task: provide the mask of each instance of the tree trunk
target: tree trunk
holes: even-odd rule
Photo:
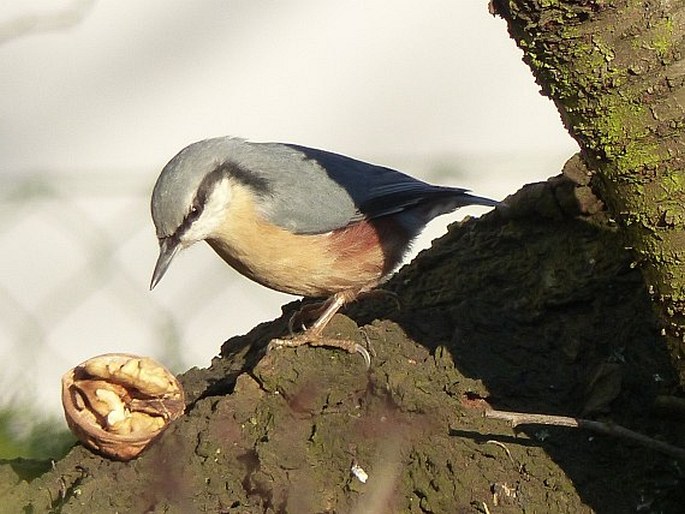
[[[679,372],[681,384],[685,385],[685,63],[685,3],[679,1],[655,0],[636,1],[570,0],[547,1],[535,0],[493,0],[494,9],[507,21],[510,33],[524,53],[524,60],[531,67],[543,92],[555,102],[566,126],[581,147],[584,160],[595,173],[593,188],[623,229],[626,245],[633,249],[636,264],[642,271],[650,293],[657,305],[674,362]]]

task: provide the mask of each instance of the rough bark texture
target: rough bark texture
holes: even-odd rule
[[[335,317],[331,332],[369,342],[376,356],[368,373],[360,357],[322,348],[283,349],[263,356],[267,340],[283,333],[289,313],[298,305],[287,306],[284,318],[256,327],[250,334],[227,341],[209,369],[192,369],[182,376],[189,404],[186,414],[137,460],[126,463],[108,461],[78,446],[49,472],[28,483],[20,479],[19,462],[0,466],[4,512],[303,513],[323,512],[354,513],[565,512],[570,513],[681,512],[685,496],[682,469],[673,458],[618,440],[571,429],[531,427],[516,435],[501,422],[482,418],[482,407],[605,418],[675,444],[685,445],[685,433],[679,420],[661,416],[652,406],[657,395],[670,394],[676,383],[639,272],[633,268],[614,225],[600,211],[580,159],[574,157],[565,168],[566,176],[529,186],[509,200],[510,207],[452,226],[448,234],[387,284],[401,297],[400,311],[391,303],[366,301]],[[370,475],[364,484],[350,472],[356,463]]]
[[[493,0],[494,8],[507,22],[512,36],[524,52],[524,58],[535,74],[544,94],[554,100],[569,131],[580,144],[589,167],[597,172],[593,188],[606,203],[612,215],[623,227],[627,245],[634,250],[634,258],[643,272],[650,293],[658,305],[674,361],[680,373],[681,385],[685,383],[685,2],[670,0]]]

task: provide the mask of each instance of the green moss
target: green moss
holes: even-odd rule
[[[638,103],[629,100],[618,94],[604,96],[601,101],[602,105],[597,109],[602,112],[597,112],[596,121],[593,126],[595,130],[594,146],[599,150],[609,159],[615,161],[617,170],[621,173],[653,165],[659,162],[658,145],[642,141],[650,133],[645,126],[644,120],[647,113],[644,107]]]
[[[663,184],[667,189],[667,194],[670,194],[678,192],[685,191],[685,175],[682,170],[673,170],[672,172],[667,174],[664,178]]]
[[[654,50],[661,59],[664,59],[668,54],[673,46],[674,27],[673,20],[669,16],[658,22],[653,29],[651,40],[647,42],[647,47]]]
[[[561,29],[561,35],[562,39],[576,39],[580,37],[581,33],[579,27],[575,25],[564,25]]]
[[[624,98],[619,94],[605,96],[601,100],[600,110],[596,126],[600,134],[600,142],[605,145],[613,145],[621,141],[638,139],[647,135],[648,131],[644,125],[644,119],[647,114],[646,109],[641,105]],[[611,156],[611,151],[606,153]]]
[[[575,133],[586,140],[588,146],[613,163],[613,173],[623,175],[632,170],[655,166],[662,161],[657,145],[644,140],[651,134],[647,122],[649,114],[640,101],[641,92],[633,91],[628,87],[628,77],[626,68],[612,66],[615,56],[612,46],[597,34],[584,36],[572,26],[562,31],[560,39],[541,44],[533,39],[522,45],[528,61],[548,86],[550,96],[564,103]],[[653,46],[660,52],[668,52],[674,26],[671,20],[664,20],[654,34]],[[559,61],[556,45],[568,47],[572,52],[570,61]],[[544,6],[553,6],[555,2],[550,2]],[[593,120],[584,124],[582,120]]]
[[[660,150],[659,145],[655,143],[639,142],[631,142],[626,145],[621,153],[616,158],[616,165],[620,173],[624,174],[631,171],[643,169],[650,169],[655,167],[663,160],[660,154]]]
[[[649,31],[645,33],[644,37],[638,38],[634,38],[631,42],[632,49],[644,49],[653,50],[662,59],[666,58],[674,45],[674,24],[672,18],[665,17],[652,26]]]

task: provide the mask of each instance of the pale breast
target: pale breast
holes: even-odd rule
[[[306,296],[328,296],[336,292],[353,289],[360,290],[369,289],[377,285],[397,262],[389,263],[388,254],[381,248],[379,235],[370,223],[360,223],[351,227],[324,234],[296,235],[266,222],[255,210],[250,191],[237,186],[233,192],[225,223],[207,240],[214,250],[229,264],[242,274],[270,288],[287,293]]]

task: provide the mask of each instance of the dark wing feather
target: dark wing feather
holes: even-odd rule
[[[364,218],[371,219],[421,207],[427,218],[425,223],[436,216],[453,210],[461,206],[475,204],[490,206],[497,205],[496,201],[468,194],[466,189],[431,185],[398,171],[385,167],[371,164],[341,155],[321,150],[294,145],[286,145],[297,150],[320,165],[332,180],[343,187],[358,210],[349,222],[357,221]]]

